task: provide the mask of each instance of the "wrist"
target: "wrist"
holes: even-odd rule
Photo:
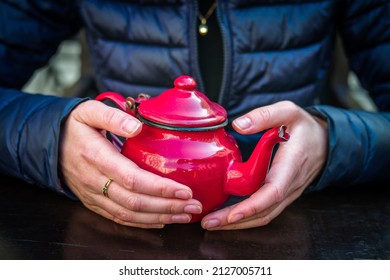
[[[304,110],[309,113],[318,124],[326,130],[328,130],[328,118],[320,112],[312,108],[308,108]]]

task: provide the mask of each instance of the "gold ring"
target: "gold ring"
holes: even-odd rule
[[[110,185],[113,180],[111,179],[109,179],[105,184],[103,188],[103,195],[108,198],[109,198],[108,191],[108,189]]]

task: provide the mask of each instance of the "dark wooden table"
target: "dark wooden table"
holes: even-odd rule
[[[246,230],[209,232],[202,229],[198,223],[185,225],[169,225],[161,230],[147,230],[120,226],[89,211],[77,201],[73,201],[49,191],[33,186],[12,178],[0,175],[0,259],[128,259],[273,259],[277,260],[294,259],[390,259],[390,186],[360,188],[346,191],[339,188],[303,196],[286,210],[268,226]]]

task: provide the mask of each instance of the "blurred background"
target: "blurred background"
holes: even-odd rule
[[[40,93],[44,94],[71,97],[77,96],[82,97],[88,96],[93,97],[98,93],[94,82],[92,69],[90,65],[84,33],[80,32],[78,36],[65,41],[59,46],[56,54],[52,57],[47,66],[37,70],[31,78],[26,84],[23,90],[30,93]]]
[[[58,49],[57,53],[52,58],[47,66],[36,71],[34,75],[26,85],[24,91],[32,93],[39,93],[71,97],[76,96],[84,97],[89,96],[93,97],[97,92],[93,78],[93,72],[90,66],[84,33],[81,32],[78,36],[63,42]],[[360,109],[368,111],[377,111],[377,108],[370,98],[366,90],[361,87],[359,80],[353,72],[349,70],[348,64],[339,38],[337,38],[333,61],[329,77],[328,88],[324,89],[323,95],[321,98],[323,103],[351,109]]]

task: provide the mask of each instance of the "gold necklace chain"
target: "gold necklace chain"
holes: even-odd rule
[[[198,17],[200,21],[200,23],[198,27],[198,31],[201,36],[203,36],[207,35],[208,31],[207,21],[213,13],[217,6],[217,2],[214,2],[210,7],[207,12],[204,16],[202,14],[198,13]]]

